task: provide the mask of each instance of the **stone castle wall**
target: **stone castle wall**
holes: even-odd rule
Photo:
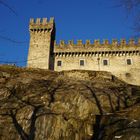
[[[83,44],[82,40],[78,40],[76,44],[71,40],[66,43],[62,40],[61,40],[59,44],[56,43],[54,39],[55,39],[55,25],[54,20],[51,19],[48,23],[46,19],[37,19],[35,23],[33,19],[31,19],[30,24],[30,45],[28,59],[28,66],[31,67],[47,69],[51,69],[56,71],[69,70],[74,70],[72,69],[81,70],[87,70],[104,71],[108,71],[110,72],[119,78],[131,84],[133,84],[140,85],[140,38],[136,43],[134,39],[130,39],[127,43],[125,39],[122,39],[118,41],[114,39],[110,44],[108,40],[103,40],[105,41],[101,42],[98,40],[94,40],[92,44],[90,40],[86,40],[85,44]],[[49,67],[52,66],[51,68]]]
[[[47,18],[43,18],[42,20],[39,18],[37,18],[35,22],[34,19],[30,19],[29,32],[30,30],[30,45],[28,57],[28,67],[36,68],[49,69],[50,69],[50,62],[52,50],[51,48],[52,44],[52,39],[54,36],[55,30],[54,19],[52,18],[51,17],[49,21],[47,21]]]
[[[117,55],[113,54],[105,55],[99,54],[95,55],[90,54],[90,55],[85,54],[81,55],[66,55],[68,56],[62,55],[58,55],[58,53],[55,57],[55,71],[69,70],[74,69],[87,70],[104,71],[108,71],[115,75],[123,80],[127,81],[128,83],[135,84],[140,84],[140,78],[137,77],[140,77],[140,50],[138,54],[138,52],[133,54],[134,53],[126,54]],[[132,64],[130,65],[127,64],[127,59],[131,59],[132,60]],[[84,66],[80,66],[80,60],[84,60],[85,62]],[[62,66],[57,66],[57,62],[60,61],[62,61]],[[108,60],[108,65],[104,65],[103,62],[104,60]]]

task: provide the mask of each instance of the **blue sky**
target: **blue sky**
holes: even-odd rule
[[[42,17],[46,17],[50,18],[51,16],[55,17],[56,27],[56,39],[58,43],[60,39],[68,41],[73,39],[75,41],[82,38],[83,42],[87,39],[91,39],[91,43],[95,39],[101,39],[99,40],[107,39],[111,40],[115,38],[116,39],[126,38],[127,40],[136,34],[132,31],[133,20],[130,15],[128,17],[126,12],[123,8],[119,7],[113,7],[117,4],[117,0],[3,0],[11,7],[16,11],[17,15],[11,12],[6,6],[0,5],[0,63],[7,62],[20,62],[16,65],[22,66],[26,65],[27,56],[29,44],[29,33],[28,28],[29,20],[32,16],[32,18]],[[5,37],[10,39],[8,41]]]

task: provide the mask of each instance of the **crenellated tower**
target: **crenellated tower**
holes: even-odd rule
[[[30,19],[29,29],[30,33],[30,44],[28,56],[28,67],[34,68],[49,69],[54,69],[52,64],[54,63],[53,60],[53,51],[54,47],[55,33],[55,24],[53,16],[48,22],[46,17],[42,19],[38,18],[36,20],[32,19],[34,18]]]

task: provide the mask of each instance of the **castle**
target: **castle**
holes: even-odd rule
[[[87,70],[104,71],[108,71],[126,82],[131,84],[140,85],[140,39],[136,42],[131,38],[128,43],[123,39],[119,42],[114,39],[110,44],[108,40],[104,40],[102,43],[98,40],[94,40],[94,43],[92,43],[88,39],[84,45],[81,40],[78,40],[76,44],[71,40],[66,43],[61,40],[58,45],[55,41],[55,33],[56,31],[54,18],[50,18],[48,22],[46,17],[42,19],[38,18],[36,20],[30,19],[29,29],[30,33],[30,44],[28,56],[28,67],[35,68],[47,69],[56,71],[69,70],[74,70],[72,69],[81,70]]]

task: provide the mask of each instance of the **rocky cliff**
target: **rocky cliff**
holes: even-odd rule
[[[0,140],[114,140],[118,139],[121,140],[140,140],[140,87],[129,85],[118,79],[107,72],[83,71],[66,71],[58,72],[36,69],[19,68],[10,66],[0,66]]]

